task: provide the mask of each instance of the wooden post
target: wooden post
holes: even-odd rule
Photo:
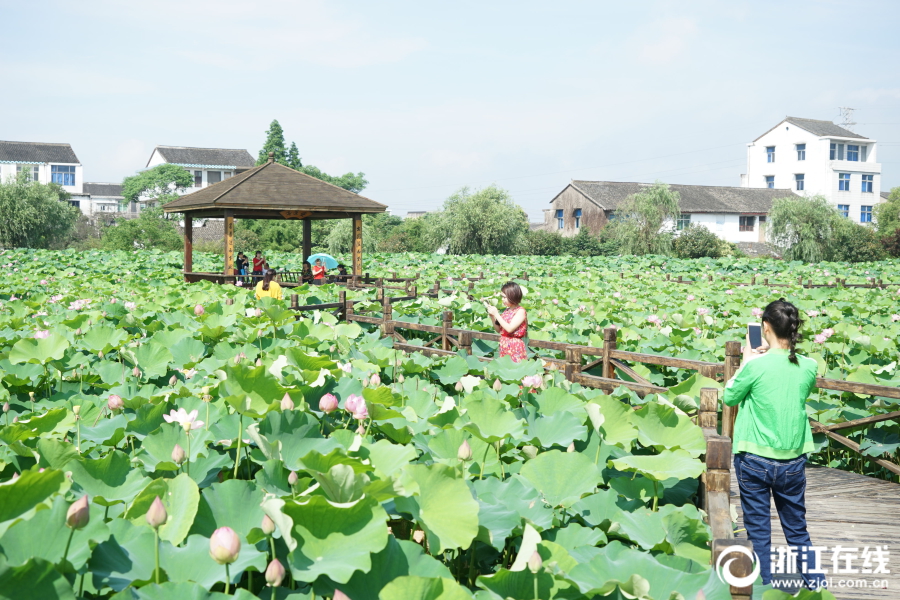
[[[764,285],[768,286],[769,282],[769,280],[770,279],[766,278],[764,280]]]
[[[700,367],[699,372],[701,376],[706,377],[712,379],[716,379],[716,367],[711,365],[705,365]]]
[[[233,305],[234,303],[234,299],[230,297],[228,297],[227,299],[226,297],[225,304],[228,305]]]
[[[413,296],[414,298],[417,297],[417,287],[418,286],[414,285],[410,288],[411,290],[409,295]]]
[[[625,276],[624,272],[620,271],[620,279],[624,279],[625,277]]]
[[[465,330],[460,332],[459,339],[459,349],[465,352],[469,355],[473,354],[472,353],[472,334],[469,330]]]
[[[668,274],[667,272],[666,277],[666,281],[670,281],[671,277],[671,274]]]
[[[756,277],[755,275],[751,277],[751,285],[755,285],[756,283]]]
[[[807,289],[811,289],[812,287],[812,281],[813,280],[809,279],[807,281]]]
[[[740,367],[741,359],[741,347],[739,342],[726,342],[724,377],[726,383],[731,379]],[[736,417],[738,407],[727,406],[723,404],[722,411],[722,435],[732,439],[733,435],[734,421]]]
[[[384,295],[384,288],[382,287],[378,287],[380,288],[376,288],[376,299],[379,303],[383,303]]]
[[[361,213],[354,213],[352,219],[353,232],[352,259],[352,271],[355,279],[357,281],[363,270],[362,259],[362,217]]]
[[[450,350],[451,348],[448,331],[452,327],[453,321],[453,311],[444,311],[443,315],[442,330],[442,350]]]
[[[392,307],[389,297],[382,297],[382,333],[384,337],[394,338],[394,330],[395,324],[392,317]]]
[[[339,302],[341,305],[339,316],[340,320],[346,320],[346,307],[347,309],[346,291],[342,289],[339,293]]]
[[[440,280],[436,280],[434,284],[433,291],[435,294],[439,294],[440,288]]]
[[[678,283],[682,283],[683,276],[679,275],[677,281]]]
[[[714,388],[701,388],[698,424],[701,428],[708,428],[717,429],[718,415],[718,391]]]
[[[290,306],[291,308],[296,310],[299,306],[298,299],[298,294],[291,294],[290,298],[291,302]]]
[[[192,260],[193,243],[192,216],[186,212],[184,215],[184,273],[186,274],[193,271]]]
[[[716,565],[720,556],[725,549],[731,546],[742,546],[750,551],[749,555],[735,552],[730,553],[727,562],[734,560],[730,564],[730,573],[735,577],[747,577],[753,572],[753,562],[750,558],[753,554],[753,546],[749,539],[741,538],[719,538],[712,541],[712,556],[711,564]],[[739,587],[729,586],[732,600],[750,600],[753,593],[753,584],[745,587]]]
[[[302,220],[302,250],[303,262],[305,263],[311,254],[311,220],[308,218]]]
[[[523,272],[522,277],[523,280],[527,281],[529,280],[527,272]]]
[[[351,321],[354,313],[354,301],[350,300],[345,300],[344,318],[347,322]]]
[[[581,351],[575,346],[568,346],[565,350],[565,359],[566,361],[564,369],[566,379],[571,382],[575,382],[578,376],[581,372]]]
[[[224,222],[225,238],[224,275],[234,275],[233,261],[234,249],[234,219],[232,210],[225,210]]]
[[[608,327],[604,329],[603,354],[603,377],[613,379],[615,378],[615,368],[611,361],[610,352],[616,349],[617,341],[617,329],[614,327]]]

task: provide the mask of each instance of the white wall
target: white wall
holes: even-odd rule
[[[691,213],[691,224],[704,226],[723,240],[734,243],[741,242],[759,242],[759,216],[755,214],[754,227],[754,231],[740,231],[740,214]]]

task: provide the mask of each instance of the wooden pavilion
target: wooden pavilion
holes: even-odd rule
[[[311,221],[322,219],[353,219],[352,272],[355,280],[362,274],[362,215],[366,213],[380,213],[387,209],[384,205],[277,163],[270,152],[268,162],[240,173],[230,178],[174,200],[164,206],[165,214],[182,213],[184,217],[184,275],[186,281],[212,280],[219,283],[234,282],[234,222],[235,218],[254,219],[297,219],[303,222],[303,236],[302,245],[304,261],[311,255]],[[192,261],[193,218],[224,218],[225,252],[223,273],[194,272]]]

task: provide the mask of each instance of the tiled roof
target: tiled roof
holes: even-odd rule
[[[881,191],[880,193],[881,197],[885,200],[888,200],[890,196],[891,191]]]
[[[794,192],[788,189],[750,188],[722,186],[709,186],[670,184],[668,189],[680,193],[680,209],[686,213],[696,212],[701,213],[769,213],[774,199],[783,197],[794,196]],[[617,210],[622,202],[628,197],[648,189],[655,184],[630,182],[575,181],[570,184],[604,210]]]
[[[269,162],[172,201],[165,205],[165,212],[185,212],[224,209],[267,211],[360,212],[370,213],[384,212],[387,206],[274,162]]]
[[[165,160],[169,163],[187,166],[222,167],[251,167],[255,165],[255,159],[244,149],[191,148],[187,147],[157,146],[155,150],[159,152]]]
[[[754,140],[755,142],[785,122],[790,123],[820,137],[839,137],[861,139],[869,139],[833,123],[830,121],[799,118],[787,116],[783,121]]]
[[[83,185],[83,189],[84,193],[99,197],[123,197],[122,188],[124,187],[120,184],[114,183],[93,183],[85,182]]]
[[[69,144],[59,143],[47,143],[0,141],[0,162],[45,163],[60,163],[79,164],[80,162]]]

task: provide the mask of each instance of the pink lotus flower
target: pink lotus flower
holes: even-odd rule
[[[733,295],[734,293],[734,291],[730,289],[728,290],[726,290],[725,294],[728,295]]]
[[[204,308],[201,304],[197,304],[194,308],[194,312],[195,316],[200,316],[204,314],[205,313],[205,309]]]
[[[41,280],[40,281],[40,285],[47,286],[45,285],[49,285],[48,284],[47,280],[43,279]]]
[[[522,380],[523,387],[532,388],[532,389],[541,387],[543,383],[543,378],[539,375],[532,375],[528,376],[525,376]]]
[[[559,303],[558,299],[553,299],[552,302],[554,305],[558,305]]]
[[[262,316],[262,312],[261,308],[256,308],[254,312],[254,313],[256,317],[260,317]]]
[[[153,529],[157,529],[166,523],[168,516],[167,512],[159,496],[156,496],[145,516],[145,519],[148,525]]]
[[[891,317],[892,322],[896,322],[900,321],[900,314],[893,314]]]
[[[281,401],[280,405],[281,411],[290,411],[295,409],[295,405],[289,394],[286,392]]]
[[[111,394],[108,399],[107,406],[109,410],[114,411],[121,410],[124,406],[124,401],[119,395]]]
[[[473,453],[470,445],[467,440],[464,440],[462,444],[459,446],[457,458],[462,461],[465,462],[472,460]]]
[[[830,338],[835,333],[833,329],[831,328],[827,328],[822,331],[821,334],[825,336],[826,338]]]
[[[260,527],[264,534],[268,536],[273,534],[276,528],[274,521],[267,515],[264,516],[261,522],[261,527]]]
[[[292,486],[296,485],[299,479],[298,475],[295,471],[291,471],[288,476],[288,482],[290,486]]]
[[[204,422],[196,420],[199,412],[195,409],[188,414],[183,407],[176,410],[172,410],[169,415],[163,415],[164,420],[169,423],[178,423],[187,431],[200,428],[204,425]]]
[[[37,330],[34,334],[33,338],[38,339],[45,339],[49,337],[50,333],[48,330]]]
[[[210,539],[210,556],[219,564],[230,564],[236,561],[239,555],[241,547],[241,543],[237,534],[230,527],[222,527],[214,531]]]
[[[819,311],[815,310],[809,310],[805,312],[810,318],[814,318],[818,316],[819,316]]]
[[[332,600],[352,600],[347,595],[339,590],[335,590]],[[421,530],[417,530],[414,535],[422,533]],[[421,540],[418,541],[421,543]]]
[[[364,420],[369,416],[366,404],[364,399],[362,396],[351,394],[345,402],[345,409],[352,414],[352,417],[358,420]]]
[[[352,370],[352,366],[349,362],[347,363],[342,363],[338,362],[337,365],[338,369],[342,371],[347,374],[351,374]]]
[[[617,298],[621,298],[622,296],[623,295],[619,292],[615,292],[613,295],[613,297]]]
[[[695,300],[695,296],[690,294],[688,296],[687,294],[686,300],[690,302]]]
[[[650,315],[647,317],[647,321],[654,324],[659,324],[661,321],[660,317],[656,315]]]
[[[235,284],[236,286],[241,287],[243,286],[243,283],[239,280],[235,282]]]
[[[71,505],[67,511],[66,524],[70,529],[80,529],[84,527],[88,524],[90,516],[89,509],[88,497],[85,495]]]
[[[326,414],[336,411],[339,403],[337,398],[333,394],[327,393],[320,398],[319,405],[319,410]]]
[[[822,344],[826,342],[828,338],[824,335],[823,334],[819,334],[814,337],[814,339],[815,343]]]
[[[172,460],[176,465],[180,465],[186,460],[186,455],[184,449],[178,444],[176,444],[173,449],[171,455]]]
[[[695,334],[695,335],[699,335],[703,332],[702,331],[700,328],[694,327],[693,330]]]
[[[280,586],[286,574],[285,569],[277,558],[270,562],[265,572],[265,579],[268,585],[274,588]]]
[[[707,308],[702,307],[697,309],[697,313],[701,316],[708,315],[710,311],[708,308]]]
[[[751,312],[754,317],[761,317],[763,313],[763,310],[759,308],[753,308]]]
[[[365,435],[366,429],[361,423],[357,428],[356,427],[355,433],[361,436]]]
[[[125,308],[129,310],[133,310],[136,308],[136,304],[133,302],[125,302],[124,304]]]

